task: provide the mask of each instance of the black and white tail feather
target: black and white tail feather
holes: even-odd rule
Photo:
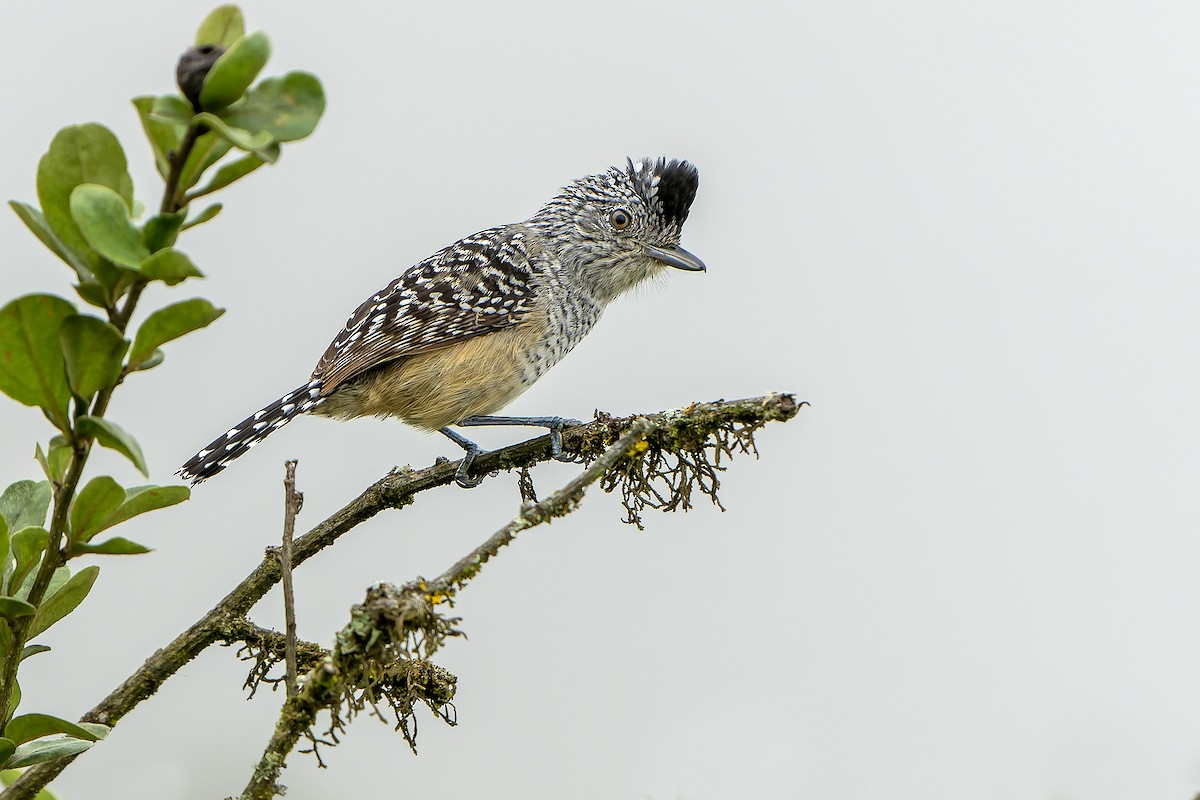
[[[322,380],[313,380],[274,401],[233,427],[202,449],[182,466],[176,474],[196,485],[224,470],[227,465],[296,417],[312,410],[325,401],[321,394]]]

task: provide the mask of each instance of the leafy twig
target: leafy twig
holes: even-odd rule
[[[26,600],[35,607],[41,604],[55,571],[65,563],[66,557],[62,550],[63,539],[67,526],[68,514],[92,446],[92,437],[74,437],[71,456],[63,481],[55,487],[48,544]],[[181,208],[176,197],[180,175],[198,135],[192,127],[176,152],[171,154],[171,176],[164,189],[161,207],[163,214],[177,211]],[[109,313],[110,321],[120,334],[124,334],[146,283],[140,279],[131,287],[119,308]],[[0,677],[0,715],[6,717],[16,680],[20,659],[11,657],[5,660],[3,673]],[[26,643],[33,617],[22,617],[11,622],[13,653],[19,653]],[[94,417],[102,417],[106,411],[116,385],[99,391],[88,414]]]

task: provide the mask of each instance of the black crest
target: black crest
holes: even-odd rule
[[[636,164],[630,160],[628,166],[628,172],[635,189],[648,205],[658,211],[666,221],[681,228],[685,221],[698,190],[698,169],[685,160],[672,159],[668,162],[665,158],[653,159],[646,158]]]

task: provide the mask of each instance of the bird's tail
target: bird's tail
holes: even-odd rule
[[[184,464],[176,473],[195,485],[223,470],[229,463],[243,454],[295,417],[311,410],[325,400],[320,394],[321,380],[313,380],[278,399],[230,429],[201,450]]]

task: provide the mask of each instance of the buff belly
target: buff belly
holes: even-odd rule
[[[400,359],[380,366],[337,387],[312,413],[342,419],[364,416],[397,417],[416,427],[432,430],[455,424],[466,417],[493,414],[508,405],[533,382],[526,378],[528,364],[541,339],[536,326],[525,323],[507,329],[453,344],[431,352]]]

